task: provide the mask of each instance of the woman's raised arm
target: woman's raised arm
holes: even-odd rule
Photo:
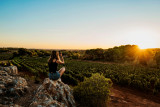
[[[64,60],[61,52],[60,55],[60,60],[57,60],[57,63],[60,64],[64,64]]]

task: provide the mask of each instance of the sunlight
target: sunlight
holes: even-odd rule
[[[138,43],[137,43],[140,49],[154,48],[156,48],[156,43],[155,45],[154,40],[146,38],[146,39]]]
[[[127,38],[127,42],[132,43],[138,45],[140,49],[154,48],[158,48],[155,36],[158,35],[156,33],[151,30],[145,29],[136,29],[136,30],[128,32],[127,36],[126,34]]]

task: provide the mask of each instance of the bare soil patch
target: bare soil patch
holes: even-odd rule
[[[154,95],[150,92],[146,93],[147,92],[142,92],[135,89],[125,88],[127,87],[122,87],[114,85],[111,89],[110,102],[108,103],[109,107],[160,107],[160,94]]]

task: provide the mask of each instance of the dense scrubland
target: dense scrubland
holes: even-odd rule
[[[141,49],[136,45],[125,45],[121,46],[108,49],[101,49],[101,48],[86,50],[61,50],[65,58],[65,64],[58,67],[66,66],[66,71],[61,78],[63,82],[71,85],[76,87],[75,90],[80,90],[75,92],[76,97],[78,93],[82,92],[81,87],[85,86],[86,82],[84,81],[92,81],[93,79],[92,74],[95,74],[103,79],[102,81],[106,81],[103,77],[109,78],[116,84],[133,88],[140,90],[152,92],[156,94],[160,92],[160,49]],[[23,49],[25,48],[0,48],[0,58],[1,62],[0,65],[5,66],[12,65],[16,65],[20,71],[26,72],[26,78],[31,78],[35,80],[35,82],[39,82],[43,78],[47,77],[48,73],[48,66],[47,61],[50,55],[51,51],[52,50]],[[103,89],[99,91],[103,94]],[[88,92],[94,92],[92,89]],[[88,77],[92,78],[89,80],[87,80]],[[75,97],[79,100],[81,98]],[[94,86],[89,86],[92,87]],[[83,97],[85,96],[80,96]]]

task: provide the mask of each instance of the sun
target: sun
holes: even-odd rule
[[[147,42],[143,42],[136,45],[140,46],[138,47],[141,49],[154,48],[156,48],[156,45],[153,43]]]
[[[136,41],[135,41],[137,45],[138,45],[140,49],[154,48],[157,48],[156,40],[151,36],[147,35],[140,35],[142,36],[138,36]]]
[[[135,29],[137,30],[133,29],[135,30],[129,32],[127,35],[127,41],[129,44],[133,44],[138,45],[140,49],[154,48],[158,48],[156,37],[157,36],[156,33],[150,30],[146,29]]]

